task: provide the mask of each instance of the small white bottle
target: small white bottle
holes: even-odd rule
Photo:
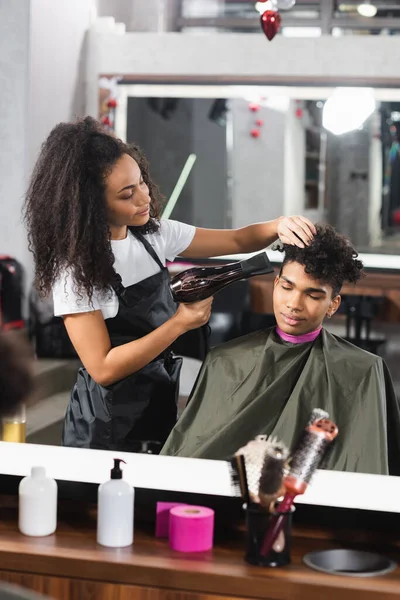
[[[114,459],[114,467],[111,471],[111,479],[99,486],[98,491],[97,539],[98,543],[104,546],[111,547],[123,547],[130,546],[133,542],[134,504],[134,488],[122,479],[122,471],[120,467],[120,462],[126,462],[121,459]]]
[[[34,466],[31,470],[31,475],[22,479],[19,485],[19,529],[22,534],[29,536],[46,536],[55,532],[57,525],[57,484],[55,480],[46,476],[45,468],[40,466]]]

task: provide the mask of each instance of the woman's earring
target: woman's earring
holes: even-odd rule
[[[332,316],[332,314],[328,313],[327,312],[327,317],[330,319]]]

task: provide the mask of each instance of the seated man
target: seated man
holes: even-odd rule
[[[324,317],[330,318],[339,308],[341,298],[339,294],[343,282],[356,282],[362,274],[362,264],[357,258],[357,253],[347,240],[331,227],[319,225],[314,239],[307,248],[284,245],[285,254],[281,270],[274,283],[273,303],[277,327],[250,334],[212,349],[207,356],[182,416],[172,431],[160,454],[225,460],[258,434],[275,435],[290,447],[305,427],[311,410],[316,407],[326,410],[339,429],[339,435],[327,457],[326,469],[383,474],[400,474],[400,413],[388,369],[382,359],[359,348],[322,328]]]

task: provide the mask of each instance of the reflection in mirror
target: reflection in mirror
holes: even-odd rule
[[[198,226],[215,228],[240,227],[253,222],[271,219],[281,214],[302,214],[314,221],[330,223],[351,240],[360,252],[395,253],[398,244],[397,213],[400,203],[396,180],[398,156],[397,126],[399,106],[391,93],[385,101],[382,89],[373,111],[348,131],[338,135],[323,126],[327,95],[315,89],[307,98],[306,92],[286,94],[286,89],[260,92],[235,87],[235,94],[201,93],[202,88],[180,95],[175,86],[137,91],[136,86],[121,86],[115,113],[115,128],[117,135],[143,148],[150,164],[152,176],[167,199],[174,198],[173,206],[166,204],[171,218]],[[338,313],[325,325],[328,332],[337,334],[376,354],[382,355],[390,366],[396,363],[400,334],[393,325],[384,322],[385,295],[380,282],[359,284],[359,294],[347,283],[343,291],[343,301]],[[215,297],[209,344],[214,346],[275,323],[272,302],[273,280],[263,279],[233,288]],[[69,356],[69,362],[53,360],[54,372],[63,373],[62,389],[50,384],[51,393],[43,392],[43,410],[27,421],[27,442],[59,444],[66,405],[76,376],[77,360],[66,349],[68,342],[64,337],[62,356]],[[201,364],[198,352],[193,350],[199,342],[193,340],[179,349],[184,358],[178,409],[183,410]],[[386,444],[386,424],[381,419],[389,392],[382,378],[376,385],[385,397],[377,409],[376,421],[381,422],[382,446]],[[293,425],[306,422],[307,402],[302,401],[286,421],[293,424],[290,438],[300,433]],[[399,320],[398,285],[391,282],[393,289],[392,321]],[[304,374],[301,391],[314,395],[319,386]],[[359,470],[387,473],[389,466],[360,466]],[[198,400],[197,390],[180,423],[184,423]],[[355,404],[347,406],[350,424],[357,409]],[[213,420],[211,409],[204,422],[203,431],[210,431],[207,419]],[[234,439],[232,449],[246,441]],[[186,265],[169,266],[172,273]],[[341,465],[328,464],[330,468],[343,468],[344,453]],[[194,156],[195,160],[187,170],[188,158]],[[361,324],[370,329],[372,321],[372,331],[360,331]],[[164,451],[173,455],[177,451],[167,447]],[[225,398],[223,388],[215,397]],[[346,364],[353,364],[356,359],[351,356]],[[361,431],[367,421],[358,421]],[[352,392],[347,389],[346,398],[352,398]],[[41,424],[30,429],[30,423]],[[279,413],[286,415],[283,405]],[[389,458],[382,456],[382,465]],[[370,436],[379,439],[375,431]],[[207,372],[207,381],[213,377]],[[319,394],[326,398],[325,390]]]

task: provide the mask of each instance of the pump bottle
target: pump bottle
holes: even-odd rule
[[[114,459],[114,466],[111,470],[111,479],[100,485],[98,489],[97,542],[103,546],[112,547],[121,547],[130,546],[133,542],[134,499],[134,488],[122,479],[123,475],[120,466],[121,462],[126,463],[121,459]]]

